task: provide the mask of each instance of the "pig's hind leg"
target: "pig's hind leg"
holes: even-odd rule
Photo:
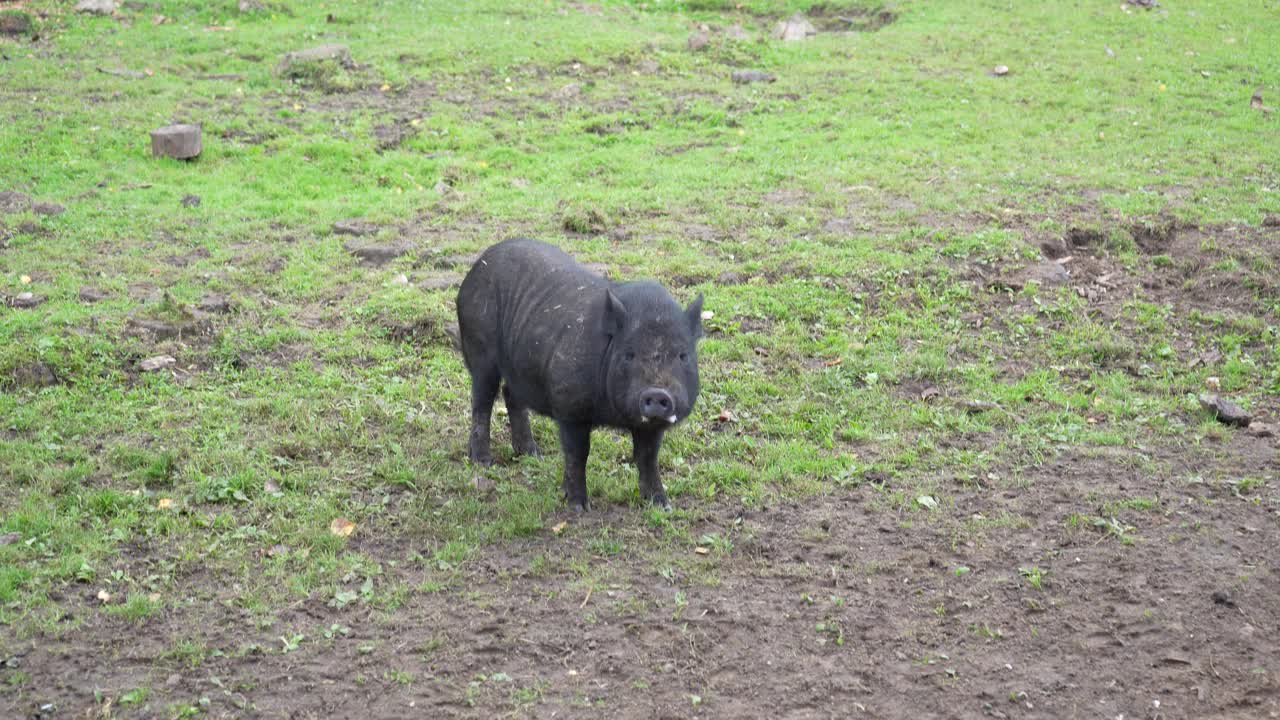
[[[514,398],[509,386],[504,382],[502,389],[504,401],[507,408],[513,448],[516,454],[537,457],[541,456],[531,430],[529,409]]]
[[[590,448],[591,425],[581,424],[559,421],[560,440],[564,458],[563,490],[570,508],[578,512],[585,512],[589,507],[586,480],[586,466]]]
[[[501,378],[496,364],[489,366],[482,366],[478,364],[469,368],[472,380],[472,425],[469,441],[469,457],[473,463],[486,466],[492,463],[490,436],[491,412],[498,391]]]

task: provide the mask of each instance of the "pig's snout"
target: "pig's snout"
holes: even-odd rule
[[[641,416],[646,419],[653,418],[669,419],[675,415],[675,402],[670,392],[660,388],[650,388],[643,391],[640,395],[640,406]]]

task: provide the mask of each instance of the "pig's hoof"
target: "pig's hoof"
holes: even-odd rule
[[[655,509],[656,509],[668,512],[672,511],[672,506],[665,494],[657,494],[650,499],[650,501]]]
[[[471,455],[470,460],[473,464],[484,467],[488,467],[492,465],[493,462],[492,455]]]
[[[587,512],[588,508],[587,504],[583,502],[570,502],[569,506],[572,511],[576,514],[583,514]]]
[[[526,444],[517,445],[513,448],[516,454],[537,458],[541,458],[542,455],[537,445],[532,440]]]

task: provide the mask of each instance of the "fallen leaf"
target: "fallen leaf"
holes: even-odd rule
[[[386,92],[390,89],[390,85],[388,84],[383,84],[380,88],[381,93],[382,92]]]
[[[718,421],[724,423],[732,423],[738,420],[735,414],[730,409],[724,409],[717,418]]]
[[[556,535],[560,534],[564,531],[567,526],[567,521],[563,521],[551,527],[551,532]]]
[[[25,284],[29,284],[32,282],[32,278],[28,275],[20,275],[20,282],[25,285]]]
[[[154,604],[159,602],[161,599],[161,594],[157,592],[153,592],[147,596],[149,601]]]
[[[936,500],[930,496],[926,495],[922,495],[916,498],[916,502],[922,506],[931,509],[936,509],[938,504]]]
[[[827,367],[833,367],[841,365],[843,362],[843,358],[838,358],[826,361],[822,364]]]
[[[931,386],[921,391],[920,396],[922,400],[927,401],[940,395],[940,392],[938,388]]]
[[[339,537],[349,537],[356,530],[356,524],[342,517],[338,517],[331,522],[329,529],[332,534]]]
[[[105,604],[106,603],[110,602],[112,596],[107,590],[103,589],[97,592],[96,596],[98,600]]]
[[[174,503],[173,499],[169,498],[160,498],[156,506],[160,509],[168,509],[173,507]]]
[[[707,547],[697,546],[694,551],[696,554],[705,555],[709,554],[710,550]]]

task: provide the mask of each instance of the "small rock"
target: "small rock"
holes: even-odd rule
[[[0,192],[0,213],[11,214],[26,212],[31,208],[31,197],[25,194],[11,191]]]
[[[15,10],[0,12],[0,35],[14,37],[31,34],[32,30],[32,22],[30,17],[27,13]]]
[[[1271,438],[1277,436],[1277,425],[1257,421],[1253,421],[1248,426],[1248,431],[1251,436],[1261,438]]]
[[[1007,76],[1010,71],[1008,66],[1002,65],[997,65],[992,69],[991,74],[992,76],[999,77]]]
[[[452,186],[442,181],[438,181],[434,186],[433,190],[438,194],[442,196],[447,196],[453,192]]]
[[[1069,274],[1061,263],[1054,261],[1045,261],[1028,266],[1008,281],[1007,285],[1014,290],[1023,288],[1028,282],[1034,282],[1041,286],[1047,287],[1065,285],[1069,280]]]
[[[801,12],[797,12],[791,18],[777,23],[772,34],[775,39],[780,39],[784,41],[801,41],[817,34],[816,29]]]
[[[230,300],[225,296],[218,294],[209,294],[204,297],[196,306],[198,310],[208,313],[219,314],[229,313],[232,308]]]
[[[111,15],[117,10],[118,4],[113,0],[80,0],[76,5],[74,9],[78,12],[101,15]]]
[[[357,257],[367,264],[378,266],[388,263],[412,251],[414,247],[410,243],[402,241],[389,243],[364,243],[348,242],[344,247],[346,251]]]
[[[347,219],[335,222],[332,227],[332,232],[336,235],[345,235],[359,237],[375,234],[378,229],[378,225],[358,219]]]
[[[86,285],[79,290],[79,298],[82,302],[91,303],[96,303],[109,298],[108,294],[100,289]]]
[[[44,202],[36,202],[32,207],[33,212],[39,215],[46,216],[56,216],[65,213],[66,208],[60,204]]]
[[[687,46],[689,51],[695,52],[703,50],[710,46],[710,37],[708,33],[704,31],[699,31],[691,35],[687,42]]]
[[[202,201],[201,197],[197,195],[187,195],[182,198],[180,202],[183,207],[192,208],[198,207],[201,205]]]
[[[775,75],[763,71],[755,70],[737,70],[732,72],[731,77],[733,83],[740,84],[748,84],[761,82],[766,83],[773,83],[777,79]]]
[[[1250,425],[1252,416],[1239,405],[1218,395],[1209,393],[1199,395],[1199,401],[1202,407],[1213,412],[1219,421],[1225,424],[1246,427]]]
[[[47,298],[44,296],[34,294],[30,292],[22,292],[10,300],[10,305],[15,308],[22,309],[29,309],[34,308],[46,302]]]
[[[143,372],[155,372],[172,366],[176,363],[176,359],[171,356],[165,355],[144,359],[139,364],[139,369]]]
[[[495,487],[494,481],[484,476],[476,476],[473,480],[474,487],[479,492],[484,493],[488,493],[493,491]]]
[[[1212,595],[1212,599],[1215,604],[1230,607],[1235,607],[1236,603],[1235,602],[1226,591],[1220,590],[1214,592]]]
[[[305,72],[304,67],[318,63],[333,62],[346,69],[354,69],[355,65],[347,45],[330,44],[304,50],[289,52],[283,56],[277,68],[278,73],[287,76],[292,76],[301,72]]]
[[[178,124],[164,127],[151,132],[151,145],[153,157],[168,157],[178,159],[192,159],[198,156],[202,151],[201,127],[197,125],[185,124]]]
[[[0,534],[0,546],[13,544],[21,540],[21,534],[17,532],[10,532],[8,533]]]

